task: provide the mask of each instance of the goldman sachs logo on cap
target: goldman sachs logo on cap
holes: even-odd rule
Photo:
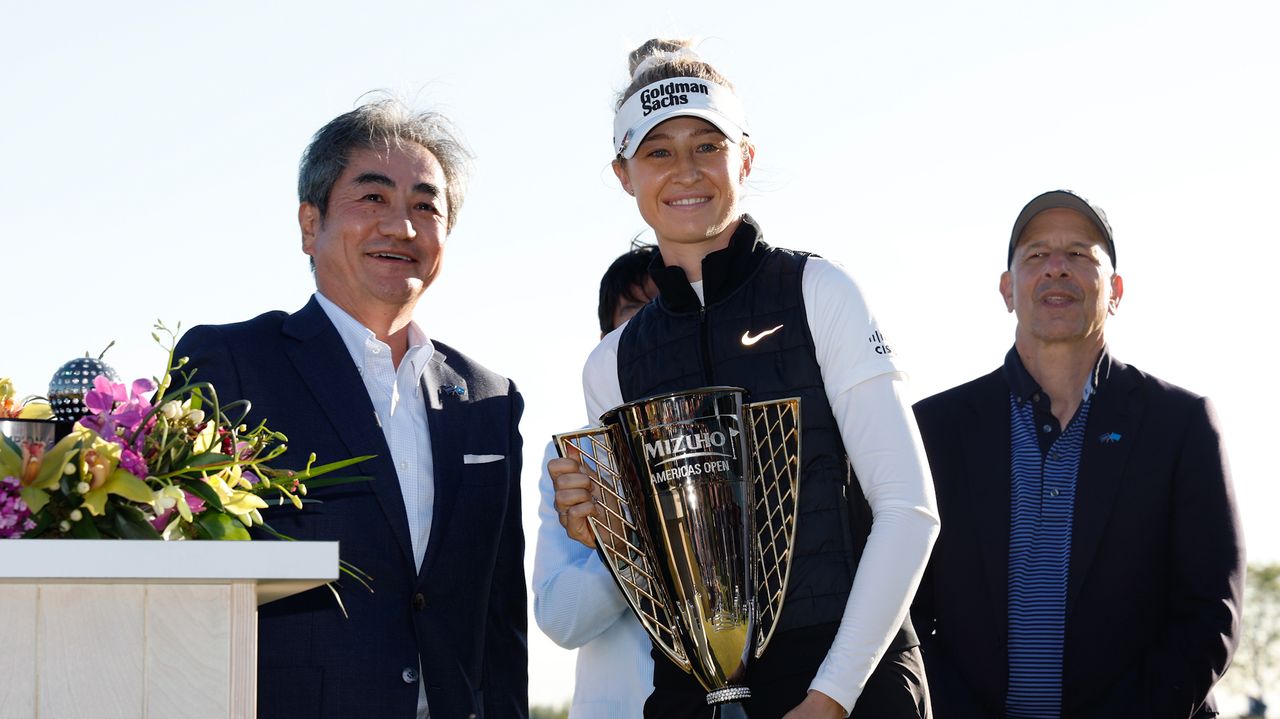
[[[704,83],[690,82],[668,82],[655,87],[647,88],[641,92],[640,98],[643,115],[647,116],[654,111],[664,108],[689,104],[689,93],[700,93],[706,95],[710,95],[709,87]]]

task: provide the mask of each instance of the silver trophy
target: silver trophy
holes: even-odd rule
[[[592,478],[605,519],[589,518],[598,549],[628,603],[656,645],[677,665],[694,675],[707,691],[707,703],[713,705],[750,698],[745,675],[750,658],[760,658],[772,635],[785,598],[795,532],[799,479],[800,435],[798,398],[744,405],[744,390],[733,387],[709,387],[643,399],[616,407],[601,416],[602,427],[554,436],[560,456],[576,460]]]
[[[19,452],[25,451],[31,456],[38,458],[46,451],[52,448],[60,437],[68,432],[53,420],[10,418],[0,418],[0,435],[9,440],[13,448]]]

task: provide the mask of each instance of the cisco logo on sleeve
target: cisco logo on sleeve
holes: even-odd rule
[[[886,343],[882,334],[878,329],[868,338],[868,342],[874,346],[874,350],[877,354],[885,356],[894,356],[891,347]]]

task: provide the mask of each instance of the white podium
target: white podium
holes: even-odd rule
[[[338,576],[337,542],[65,540],[0,540],[0,719],[162,718],[238,718],[255,716],[257,605],[325,584]]]

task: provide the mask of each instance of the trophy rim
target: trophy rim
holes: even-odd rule
[[[608,410],[599,416],[599,421],[603,424],[608,424],[605,418],[618,415],[624,410],[640,406],[655,401],[697,393],[724,392],[737,392],[741,394],[745,403],[749,393],[744,387],[729,385],[712,385],[668,392],[664,392],[623,403]]]

